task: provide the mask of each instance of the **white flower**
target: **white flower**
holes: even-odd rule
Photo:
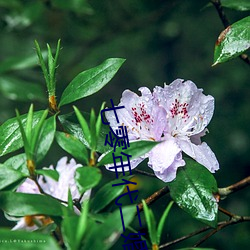
[[[202,89],[198,89],[193,82],[178,79],[169,85],[165,85],[164,88],[156,86],[152,94],[147,87],[140,88],[142,95],[140,96],[126,89],[122,95],[121,101],[118,106],[124,106],[125,108],[116,110],[120,124],[117,123],[114,113],[110,111],[105,113],[107,119],[110,123],[110,126],[114,129],[121,125],[126,126],[130,141],[144,140],[163,141],[156,146],[147,154],[137,159],[131,161],[131,169],[135,168],[138,164],[146,158],[150,158],[148,164],[154,171],[157,177],[166,182],[172,181],[176,176],[177,168],[185,165],[185,161],[182,158],[182,151],[213,172],[219,168],[218,162],[214,154],[206,143],[202,143],[200,138],[205,134],[206,128],[212,117],[214,109],[214,99],[211,95],[206,96],[202,93]],[[105,167],[109,169],[110,164]]]
[[[55,169],[52,165],[48,168],[43,169],[48,169],[55,170],[59,173],[59,177],[58,181],[46,176],[40,176],[38,179],[38,183],[45,193],[63,201],[68,201],[68,190],[70,190],[73,199],[79,199],[80,195],[79,191],[78,191],[74,177],[76,169],[82,165],[76,163],[74,159],[70,160],[68,164],[67,157],[64,157],[59,160]],[[45,225],[52,222],[48,217],[42,216],[26,216],[21,218],[17,224],[12,230],[21,230],[19,229],[30,231],[34,231],[39,227],[32,222],[35,220],[37,224]],[[17,192],[37,194],[41,194],[35,182],[28,178],[17,188]],[[80,202],[82,202],[90,197],[91,190],[87,190],[84,194]],[[78,211],[75,210],[77,214]]]

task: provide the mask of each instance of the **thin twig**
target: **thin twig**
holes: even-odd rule
[[[147,198],[145,200],[146,204],[149,205],[153,203],[158,199],[168,193],[169,193],[169,189],[166,185],[166,187],[164,187],[157,191]],[[140,213],[143,209],[143,204],[141,203],[139,204],[138,205],[138,206]]]
[[[250,217],[248,216],[236,216],[236,215],[229,221],[225,221],[222,223],[215,229],[210,232],[197,242],[193,247],[196,247],[200,245],[209,238],[216,233],[226,227],[230,225],[237,224],[242,222],[246,222],[250,221]]]
[[[222,199],[223,198],[224,198],[230,194],[240,190],[250,185],[250,176],[249,176],[245,178],[240,181],[229,186],[224,188],[220,188],[219,187],[218,192]]]
[[[235,216],[235,215],[230,212],[227,210],[221,207],[218,207],[219,212],[220,211],[231,218]]]
[[[155,175],[155,174],[147,172],[137,169],[135,169],[135,172],[139,173],[143,175],[157,178]]]
[[[221,1],[219,0],[211,0],[211,2],[215,7],[222,22],[225,29],[229,26],[230,26],[230,23],[226,15],[225,14],[225,13],[221,4]],[[239,57],[245,62],[249,65],[250,65],[250,60],[247,54],[241,54]]]
[[[187,239],[199,234],[211,229],[211,227],[209,226],[202,228],[187,235],[181,237],[170,242],[160,245],[159,248],[163,248],[168,247],[172,245],[176,244]]]
[[[244,222],[250,221],[250,217],[244,216],[246,217],[238,216],[234,215],[234,216],[231,220],[227,221],[223,221],[218,223],[218,227],[212,231],[213,228],[209,226],[202,228],[196,231],[186,235],[167,243],[160,245],[159,248],[165,248],[183,241],[196,235],[200,234],[209,230],[212,230],[211,232],[202,238],[202,240],[201,240],[195,244],[195,247],[202,243],[203,242],[208,238],[217,232],[226,227],[230,225],[239,223]]]

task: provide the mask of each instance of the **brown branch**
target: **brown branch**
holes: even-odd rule
[[[211,0],[211,2],[215,7],[222,22],[225,29],[229,26],[230,26],[230,23],[226,15],[225,14],[225,13],[221,4],[221,1],[219,0]],[[250,60],[247,54],[241,54],[239,57],[245,62],[249,65],[250,65]]]
[[[183,236],[179,238],[164,244],[160,245],[159,248],[159,249],[162,248],[168,247],[172,245],[176,244],[187,239],[199,234],[211,229],[211,227],[209,226],[202,228],[187,235]]]
[[[250,221],[250,217],[246,216],[245,217],[234,215],[232,219],[228,221],[223,221],[218,223],[218,227],[210,232],[205,236],[198,242],[195,245],[195,247],[202,243],[207,239],[217,232],[226,227],[233,224],[238,224],[238,223]],[[212,227],[208,226],[203,228],[202,228],[187,235],[181,237],[170,242],[160,245],[159,248],[165,248],[183,241],[196,235],[200,234],[209,230],[213,229]]]
[[[160,198],[166,194],[169,193],[169,189],[166,185],[166,187],[164,187],[157,191],[147,198],[145,200],[146,204],[149,205],[153,203]],[[138,206],[140,213],[143,209],[143,204],[141,203],[139,204],[138,205]]]
[[[200,245],[209,238],[216,233],[226,227],[230,225],[237,224],[243,222],[245,222],[250,221],[250,217],[248,216],[237,216],[235,215],[231,220],[222,222],[218,227],[210,232],[206,235],[193,246],[194,247],[196,247]]]
[[[222,199],[223,198],[227,198],[225,197],[232,193],[240,190],[250,185],[250,176],[247,177],[236,183],[224,188],[220,188],[219,187],[218,192]]]
[[[146,176],[158,178],[155,176],[155,174],[147,172],[137,169],[135,169],[135,172],[139,173]]]

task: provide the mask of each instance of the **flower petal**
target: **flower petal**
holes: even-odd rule
[[[219,164],[217,160],[215,155],[207,144],[204,141],[202,144],[198,145],[193,144],[190,140],[178,140],[180,147],[183,151],[184,152],[199,163],[204,166],[212,173],[219,169]]]
[[[204,95],[202,89],[198,89],[195,84],[191,81],[185,81],[181,79],[177,79],[169,85],[164,86],[164,88],[156,87],[153,94],[155,99],[158,104],[163,106],[166,110],[168,114],[170,130],[171,130],[173,136],[178,135],[185,135],[189,136],[197,134],[204,130],[210,121],[212,117],[214,110],[214,98],[209,95]]]
[[[17,190],[15,191],[22,193],[38,194],[40,194],[40,192],[35,182],[32,180],[28,178],[17,188]]]
[[[149,160],[148,165],[154,170],[155,174],[157,177],[165,182],[169,182],[175,179],[176,178],[176,174],[178,167],[184,166],[185,164],[184,160],[182,159],[181,150],[176,143],[174,138],[171,138],[169,135],[169,138],[154,147],[149,153]]]

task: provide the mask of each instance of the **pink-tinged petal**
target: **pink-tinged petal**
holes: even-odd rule
[[[44,177],[39,179],[39,183],[45,192],[51,195],[56,198],[66,201],[67,201],[68,197],[68,190],[70,189],[72,196],[73,199],[79,198],[80,194],[77,188],[74,177],[76,169],[82,165],[76,163],[74,159],[70,159],[69,163],[67,157],[62,157],[58,162],[56,168],[59,174],[59,178],[58,181],[56,181],[48,177]]]
[[[35,182],[32,180],[28,178],[17,188],[17,190],[15,191],[22,193],[38,194],[40,194],[40,192]]]
[[[206,127],[204,130],[197,134],[190,137],[191,142],[195,144],[196,145],[200,145],[202,143],[201,138],[201,137],[205,136],[208,131],[208,130]]]
[[[198,89],[195,84],[191,81],[185,81],[181,79],[177,79],[169,85],[164,86],[164,88],[156,87],[153,94],[156,102],[160,105],[164,107],[168,113],[168,117],[170,129],[173,136],[180,135],[185,135],[189,136],[197,134],[204,130],[210,121],[212,117],[214,110],[214,98],[208,94],[207,96],[202,93],[203,89]]]
[[[212,173],[219,169],[219,164],[217,160],[215,155],[207,144],[204,141],[202,144],[198,145],[193,144],[190,140],[179,140],[179,145],[182,150],[188,155],[199,163],[204,166]]]
[[[149,160],[148,165],[154,170],[155,174],[157,177],[165,182],[169,182],[175,179],[176,178],[176,174],[178,167],[184,166],[185,162],[182,158],[181,150],[176,143],[174,138],[169,137],[169,138],[154,147],[149,153]]]
[[[123,92],[120,104],[117,106],[124,106],[124,108],[115,110],[118,116],[119,122],[118,125],[114,112],[114,111],[105,112],[106,118],[110,122],[110,126],[114,129],[118,127],[119,125],[123,125],[127,127],[128,136],[129,140],[141,140],[145,139],[150,140],[159,140],[167,124],[166,119],[166,112],[164,108],[159,106],[154,102],[153,97],[149,89],[145,87],[139,89],[143,95],[139,96],[132,91],[126,90]]]

